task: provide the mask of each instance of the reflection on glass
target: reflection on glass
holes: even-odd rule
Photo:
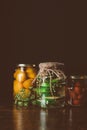
[[[14,129],[17,130],[24,130],[23,127],[23,115],[22,111],[14,109],[13,112],[14,124]]]
[[[68,112],[68,117],[67,126],[67,130],[73,130],[73,124],[72,113],[72,109],[69,109]]]
[[[70,109],[69,114],[69,122],[71,126],[72,124],[72,109]]]
[[[48,112],[49,111],[41,109],[40,114],[40,125],[39,130],[46,130],[47,126],[46,124],[47,120]]]

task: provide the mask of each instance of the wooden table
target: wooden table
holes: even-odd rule
[[[87,107],[82,108],[76,107],[78,108],[64,108],[60,109],[56,108],[52,109],[43,109],[31,106],[28,108],[27,109],[17,108],[13,105],[7,104],[9,105],[2,105],[1,103],[0,108],[0,130],[87,130]]]

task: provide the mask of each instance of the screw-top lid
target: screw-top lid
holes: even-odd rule
[[[21,67],[26,67],[28,65],[26,64],[19,64],[16,66]]]
[[[36,67],[36,65],[34,64],[30,65],[32,64],[18,64],[17,67]]]
[[[87,79],[87,75],[73,75],[69,77],[72,79]]]

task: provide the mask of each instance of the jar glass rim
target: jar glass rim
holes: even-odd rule
[[[71,75],[70,78],[73,79],[87,79],[87,75]]]

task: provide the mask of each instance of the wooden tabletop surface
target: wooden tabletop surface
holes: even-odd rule
[[[87,107],[82,108],[80,107],[69,108],[65,108],[57,109],[59,108],[47,109],[43,109],[31,106],[30,107],[25,109],[26,108],[18,108],[13,105],[5,104],[0,104],[0,130],[87,130]]]

